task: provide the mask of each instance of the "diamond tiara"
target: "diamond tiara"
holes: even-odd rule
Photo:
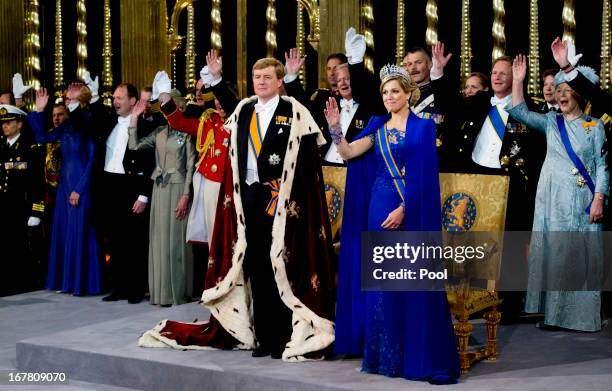
[[[391,77],[399,77],[404,79],[408,81],[412,81],[406,70],[402,67],[398,66],[394,64],[387,64],[382,67],[379,74],[381,82],[383,82]]]

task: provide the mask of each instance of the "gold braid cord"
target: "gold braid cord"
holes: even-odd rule
[[[305,37],[304,14],[304,5],[299,1],[296,2],[297,6],[297,29],[296,44],[300,57],[303,57],[305,54]],[[299,68],[299,78],[301,82],[304,87],[306,86],[306,75],[304,67]]]
[[[368,72],[373,73],[374,69],[373,55],[374,53],[374,38],[373,34],[374,22],[374,17],[372,4],[372,0],[361,0],[361,11],[360,15],[361,29],[361,33],[364,35],[366,43],[366,52],[364,62],[365,67]]]
[[[192,100],[193,96],[191,93],[195,87],[195,80],[196,76],[195,65],[196,58],[195,47],[195,36],[194,13],[194,8],[192,2],[186,7],[187,11],[187,26],[186,37],[185,60],[185,85],[186,89],[189,93],[187,97],[188,100]]]
[[[276,0],[268,0],[266,12],[267,28],[265,38],[267,50],[267,57],[275,57],[277,50],[276,28],[277,24],[276,11]]]
[[[505,31],[505,17],[504,0],[493,0],[493,10],[494,18],[492,30],[493,42],[492,61],[494,61],[498,58],[505,55],[506,44]]]
[[[538,7],[538,0],[530,0],[530,27],[529,38],[530,42],[529,47],[529,75],[527,91],[532,97],[540,94],[540,74],[539,51],[539,24],[538,20],[539,16]]]
[[[77,27],[76,25],[77,37],[77,75],[78,79],[83,80],[85,72],[87,71],[87,60],[88,56],[87,45],[87,27],[86,20],[87,14],[85,0],[77,0],[76,6],[77,8]]]
[[[602,25],[601,59],[601,71],[600,78],[601,88],[604,90],[610,90],[610,64],[611,60],[610,56],[611,46],[611,40],[610,27],[612,12],[610,0],[603,0]]]
[[[563,41],[567,41],[575,44],[575,34],[576,28],[574,0],[564,0],[564,4],[562,13],[563,31]]]
[[[103,91],[102,96],[105,105],[110,106],[112,103],[112,95],[111,91],[113,83],[112,64],[112,42],[111,19],[111,13],[110,0],[104,0],[104,14],[103,37],[103,46],[102,57],[103,61],[102,76],[102,86]]]
[[[426,30],[426,42],[428,46],[432,46],[438,42],[438,8],[436,0],[428,0],[426,6],[427,29]]]
[[[212,0],[211,18],[212,24],[212,30],[210,38],[211,48],[218,50],[222,49],[222,40],[221,29],[222,23],[220,5],[221,7],[221,0]]]
[[[39,5],[38,0],[28,0],[25,16],[25,34],[26,34],[24,43],[25,51],[25,79],[24,81],[26,85],[31,85],[36,89],[40,88],[39,76],[41,68],[39,56],[40,45],[39,26],[39,16],[38,9]],[[28,110],[33,110],[34,106],[32,102],[26,106]]]
[[[404,0],[397,0],[397,22],[396,45],[396,62],[398,65],[401,64],[405,55],[405,7]]]
[[[62,0],[56,0],[55,21],[55,37],[54,44],[55,42],[54,81],[54,86],[56,99],[56,103],[62,101],[62,87],[64,86],[63,49],[63,41],[62,37],[63,33],[62,26],[62,21],[63,17],[62,12]]]
[[[471,44],[471,32],[470,9],[470,0],[462,0],[462,13],[461,36],[461,41],[460,72],[461,80],[465,80],[471,72],[472,49]]]

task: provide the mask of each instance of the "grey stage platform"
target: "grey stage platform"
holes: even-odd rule
[[[498,362],[483,362],[476,365],[470,374],[462,378],[460,384],[441,388],[428,384],[359,373],[360,360],[334,360],[310,363],[286,363],[268,358],[253,359],[248,351],[180,351],[168,349],[146,349],[135,346],[139,335],[163,318],[187,321],[207,318],[204,308],[194,303],[166,309],[152,306],[147,303],[129,306],[126,302],[102,303],[99,297],[80,298],[42,291],[0,299],[0,369],[66,371],[71,385],[52,387],[0,386],[1,390],[93,390],[106,391],[138,389],[155,390],[282,390],[310,391],[353,390],[428,390],[433,389],[456,390],[612,390],[612,329],[609,325],[603,332],[594,334],[563,332],[546,332],[535,329],[533,325],[501,326],[499,338],[501,353]],[[478,325],[476,335],[477,340],[484,341],[484,326]]]

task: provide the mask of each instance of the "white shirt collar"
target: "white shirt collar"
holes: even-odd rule
[[[502,107],[504,107],[510,103],[512,99],[512,95],[510,94],[502,98],[499,98],[494,95],[491,98],[491,105],[502,105]]]
[[[12,138],[7,138],[7,143],[8,141],[9,146],[13,146],[16,141],[17,141],[20,136],[20,133],[19,133]]]
[[[558,110],[559,108],[559,104],[552,104],[548,102],[546,102],[546,104],[549,110],[552,108],[554,108]]]
[[[128,115],[124,117],[120,116],[119,115],[117,121],[119,125],[124,126],[128,126],[130,122],[131,118],[131,114]]]
[[[276,96],[269,100],[264,104],[263,105],[258,97],[258,99],[257,103],[255,106],[255,108],[258,113],[262,111],[266,111],[270,110],[275,109],[278,104],[280,99],[280,95],[276,95]]]

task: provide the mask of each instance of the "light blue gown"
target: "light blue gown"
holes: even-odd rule
[[[593,196],[587,185],[577,186],[579,177],[562,141],[556,121],[556,113],[541,114],[530,112],[524,102],[513,108],[506,107],[513,118],[531,128],[544,132],[547,140],[547,151],[537,188],[532,239],[530,244],[528,286],[525,309],[529,313],[544,312],[546,325],[584,331],[597,331],[601,329],[601,293],[597,291],[578,290],[574,291],[554,290],[539,292],[545,278],[552,286],[562,286],[567,277],[585,281],[601,277],[603,270],[603,246],[602,237],[598,232],[602,230],[602,224],[589,224],[589,215],[584,211],[592,202]],[[604,127],[600,121],[584,115],[574,120],[564,120],[569,140],[576,154],[590,172],[596,191],[608,195],[609,173],[607,167],[607,147]]]

